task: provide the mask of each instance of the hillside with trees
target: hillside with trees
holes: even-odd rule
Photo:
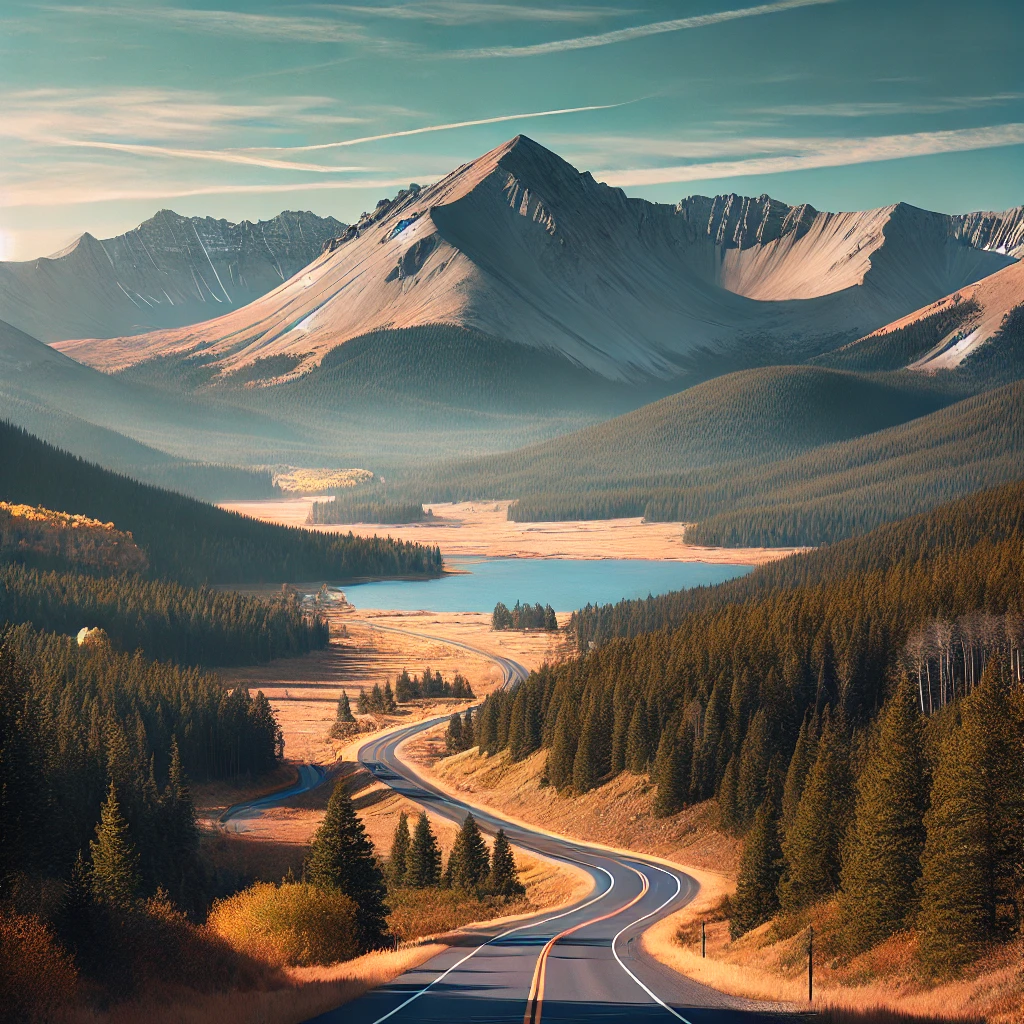
[[[1024,583],[1024,483],[981,493],[848,541],[766,566],[743,579],[682,595],[581,612],[572,623],[585,654],[560,666],[544,668],[510,691],[491,694],[475,719],[475,740],[489,755],[505,749],[514,761],[547,749],[546,779],[562,793],[584,793],[623,771],[646,773],[656,787],[655,813],[670,815],[695,802],[716,798],[722,827],[747,839],[733,926],[738,935],[781,910],[792,914],[822,899],[839,898],[847,950],[864,949],[912,923],[921,935],[921,961],[930,972],[952,970],[987,944],[1014,935],[1018,925],[1024,828],[1020,750],[1024,737]]]
[[[328,535],[263,523],[112,473],[60,451],[7,424],[0,424],[0,444],[6,455],[0,466],[0,499],[84,515],[129,531],[148,557],[151,573],[189,584],[279,582],[320,579],[347,580],[366,577],[407,576],[437,576],[443,568],[439,549],[377,537],[361,538],[350,535]]]

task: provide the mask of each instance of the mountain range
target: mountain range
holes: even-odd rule
[[[53,256],[22,262],[0,262],[0,318],[44,342],[84,337],[105,338],[191,324],[244,306],[288,279],[318,256],[326,240],[340,233],[345,226],[332,217],[322,218],[307,212],[284,212],[267,221],[232,223],[207,217],[184,217],[165,209],[135,228],[114,238],[98,239],[87,233]]]
[[[1024,207],[999,213],[939,214],[900,203],[870,211],[831,213],[762,196],[691,196],[672,206],[629,198],[521,135],[424,188],[413,184],[348,226],[308,214],[283,214],[264,225],[189,220],[164,211],[135,231],[102,243],[88,236],[55,260],[0,266],[0,314],[18,326],[0,325],[0,387],[10,418],[70,450],[148,479],[167,477],[159,456],[229,463],[364,466],[387,474],[407,498],[519,497],[519,517],[645,514],[659,518],[721,516],[740,500],[748,511],[742,527],[707,537],[753,536],[764,488],[772,489],[774,536],[826,539],[860,521],[820,510],[840,492],[895,512],[909,507],[872,468],[907,458],[924,474],[918,493],[949,496],[1018,472],[1017,421],[1007,387],[1024,378]],[[131,327],[72,336],[67,325],[126,317]],[[124,306],[147,295],[149,331]],[[33,316],[49,347],[17,327]],[[955,478],[941,484],[943,458],[959,466]],[[727,464],[735,487],[727,494],[716,481]],[[174,326],[156,324],[157,314],[181,318]]]
[[[1007,246],[1021,244],[1023,211],[957,218],[900,204],[859,213],[827,213],[760,199],[693,197],[673,206],[629,198],[524,136],[518,136],[426,188],[406,188],[339,235],[311,265],[249,305],[200,324],[150,332],[142,337],[61,341],[59,349],[108,373],[156,357],[196,355],[220,374],[235,373],[263,358],[274,372],[263,379],[276,384],[315,370],[336,347],[378,331],[450,325],[498,340],[543,350],[608,379],[634,383],[707,377],[726,368],[804,358],[867,333],[1015,262]]]

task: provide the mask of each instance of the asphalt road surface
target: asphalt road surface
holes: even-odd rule
[[[687,1022],[691,1024],[748,1024],[794,1018],[793,1014],[779,1013],[750,1002],[722,994],[683,977],[657,963],[640,949],[639,936],[650,924],[688,903],[698,892],[698,884],[684,872],[647,861],[638,856],[616,856],[505,821],[498,815],[472,809],[483,830],[493,833],[501,826],[515,846],[583,867],[595,881],[593,891],[576,905],[519,923],[475,929],[457,945],[355,1001],[316,1018],[316,1024],[444,1023],[533,1024],[564,1022]],[[395,749],[406,739],[445,720],[440,717],[368,742],[358,751],[361,763],[384,783],[437,814],[460,823],[471,808],[439,790],[400,760]]]

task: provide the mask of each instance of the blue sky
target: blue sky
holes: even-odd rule
[[[126,230],[164,206],[188,214],[257,219],[287,209],[310,209],[348,222],[409,181],[427,182],[521,131],[631,194],[669,203],[691,193],[763,193],[825,209],[859,209],[902,200],[938,210],[1001,209],[1024,202],[1024,2],[1008,0],[789,0],[755,5],[746,0],[626,0],[571,3],[424,0],[338,3],[285,0],[1,0],[0,19],[0,258],[26,259],[52,252],[87,229],[100,237]]]

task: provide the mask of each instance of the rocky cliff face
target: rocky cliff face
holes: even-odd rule
[[[267,221],[232,223],[222,219],[185,217],[165,209],[133,230],[112,238],[100,240],[87,233],[55,256],[31,261],[0,263],[0,318],[46,342],[83,337],[104,338],[136,334],[153,329],[186,326],[247,305],[294,275],[319,255],[326,239],[338,236],[346,226],[333,218],[321,218],[311,213],[287,211]]]
[[[784,236],[792,234],[798,239],[806,233],[817,214],[814,208],[806,204],[794,207],[763,194],[755,198],[730,194],[711,197],[696,195],[685,198],[677,204],[676,211],[702,233],[706,233],[718,246],[743,249],[776,241]]]
[[[1019,259],[1024,258],[1024,206],[1018,206],[1003,212],[975,212],[951,217],[954,231],[958,237],[966,241],[973,247],[1009,254]]]

